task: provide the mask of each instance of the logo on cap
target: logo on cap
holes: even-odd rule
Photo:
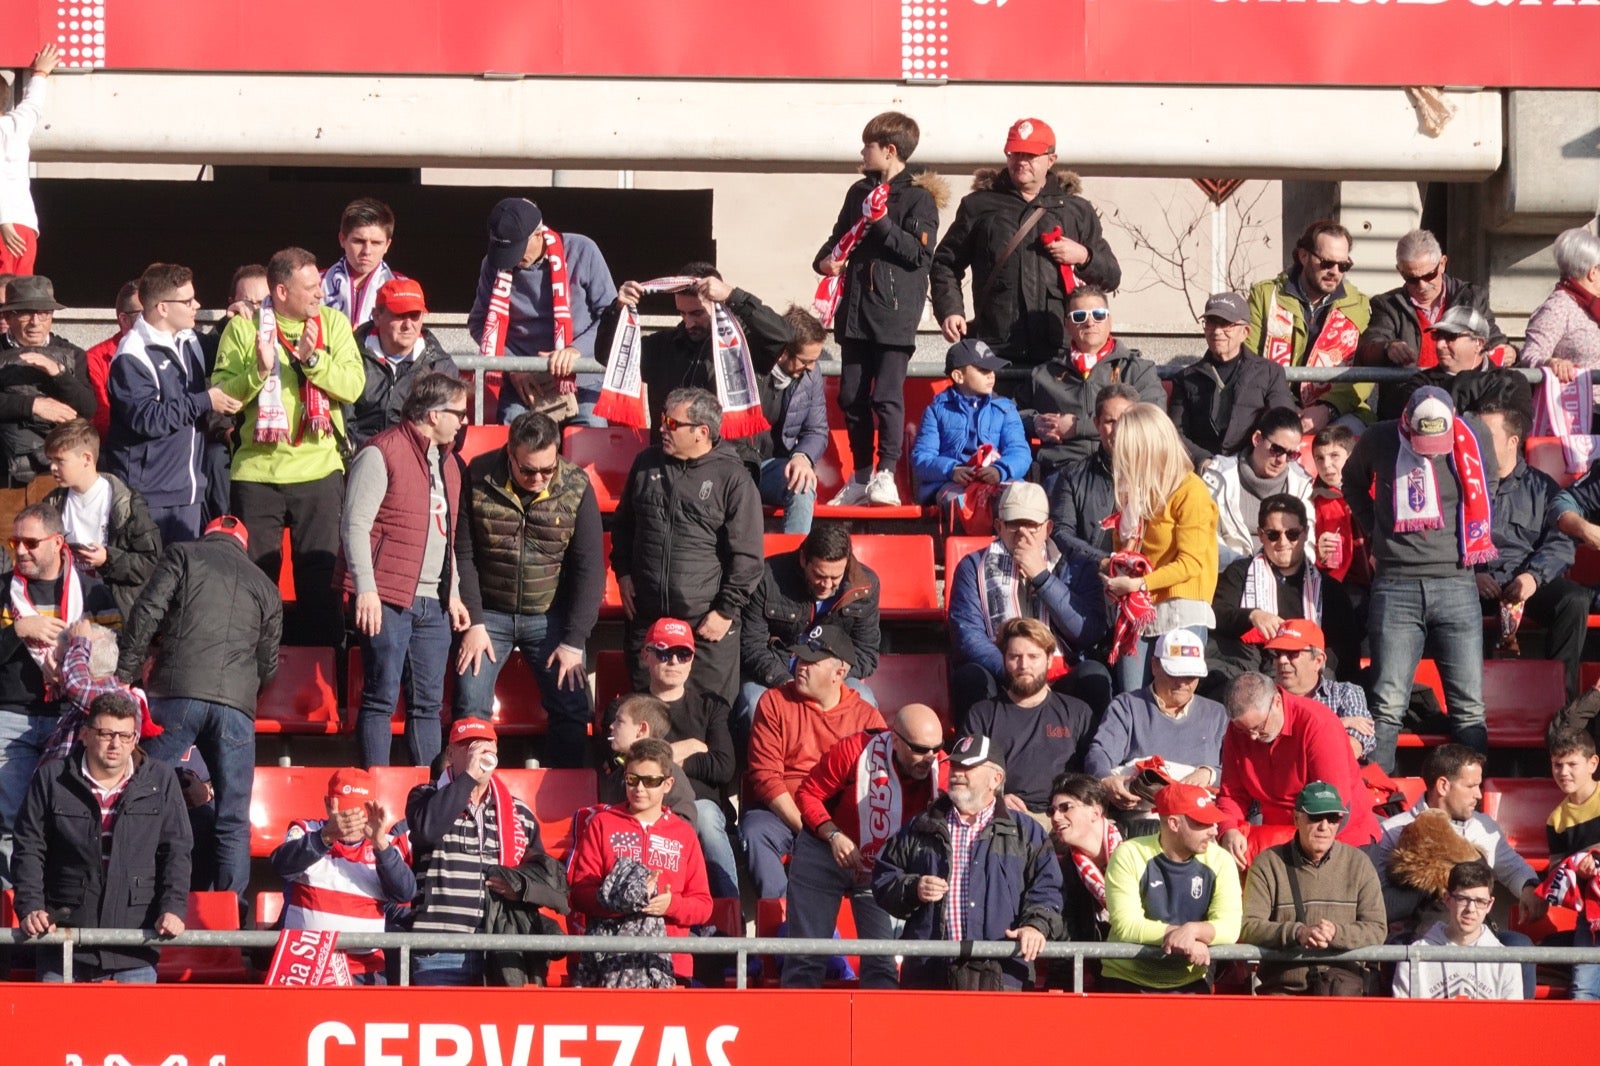
[[[822,628],[818,626],[812,629],[807,635],[807,641],[814,641],[819,640],[822,636]]]
[[[1033,127],[1031,122],[1024,120],[1017,125],[1016,129],[1019,136],[1025,139],[1030,137],[1033,132]]]
[[[1441,417],[1428,416],[1418,419],[1416,425],[1416,431],[1423,434],[1428,435],[1446,432],[1448,428],[1448,421]]]

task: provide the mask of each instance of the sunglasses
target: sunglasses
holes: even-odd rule
[[[1272,456],[1282,459],[1297,459],[1301,453],[1299,447],[1291,448],[1286,448],[1271,441],[1266,441]]]
[[[685,648],[675,648],[661,649],[653,648],[649,650],[659,662],[679,664],[690,662],[694,657],[693,650]]]
[[[461,408],[441,408],[435,409],[440,412],[452,415],[459,419],[465,420],[469,412],[467,407]]]
[[[663,775],[644,775],[630,772],[624,774],[624,783],[628,788],[642,786],[648,789],[654,789],[660,787],[668,778]]]
[[[1318,264],[1320,270],[1337,270],[1342,273],[1349,273],[1354,267],[1354,261],[1347,259],[1342,261],[1317,257],[1313,257],[1313,261]]]
[[[903,735],[895,731],[895,737],[899,740],[912,752],[918,755],[928,755],[936,753],[942,750],[942,745],[934,745],[930,746],[920,745],[912,742]]]
[[[559,464],[555,463],[545,467],[537,467],[518,464],[517,470],[520,475],[527,478],[550,478],[557,472]]]
[[[1089,309],[1073,309],[1066,314],[1070,322],[1077,325],[1082,325],[1092,320],[1096,322],[1103,322],[1111,316],[1108,308],[1102,307]]]
[[[1344,816],[1337,813],[1326,813],[1314,815],[1305,815],[1311,822],[1318,823],[1338,823],[1342,821]]]
[[[1297,527],[1285,530],[1260,530],[1259,534],[1265,541],[1276,544],[1281,540],[1286,538],[1290,544],[1299,542],[1304,534],[1305,530]]]
[[[14,536],[9,539],[9,544],[12,549],[25,548],[30,552],[39,550],[40,546],[53,539],[57,535],[48,535],[44,537],[30,537]]]
[[[687,428],[694,428],[704,426],[704,423],[678,420],[670,416],[663,414],[661,421],[661,428],[666,432],[673,432],[680,429]]]
[[[1442,262],[1428,273],[1419,275],[1409,275],[1400,270],[1400,276],[1404,284],[1409,285],[1431,282],[1437,278],[1443,268]]]

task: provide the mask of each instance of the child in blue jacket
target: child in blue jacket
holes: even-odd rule
[[[997,369],[1010,365],[981,340],[966,337],[948,350],[945,367],[953,386],[936,396],[924,412],[911,456],[919,503],[938,501],[942,504],[960,497],[972,481],[996,484],[1025,479],[1032,462],[1032,452],[1017,408],[1011,400],[994,395]],[[985,443],[997,452],[996,462],[979,468],[968,464]]]

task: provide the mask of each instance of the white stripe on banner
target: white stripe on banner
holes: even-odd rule
[[[948,77],[949,33],[948,10],[944,3],[914,3],[903,0],[901,7],[902,78],[906,80],[942,79]],[[982,4],[988,0],[976,0]]]
[[[61,53],[61,65],[70,68],[103,68],[106,64],[105,6],[101,4],[71,4],[57,7],[56,43]]]

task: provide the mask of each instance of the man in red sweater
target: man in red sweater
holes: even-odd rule
[[[861,732],[836,743],[813,768],[795,795],[805,831],[799,834],[789,864],[787,937],[828,939],[833,933],[842,897],[850,896],[857,934],[864,939],[895,939],[895,921],[872,897],[870,882],[877,853],[890,837],[929,806],[948,784],[949,764],[942,751],[944,729],[936,711],[924,704],[911,704],[899,711],[889,732]],[[820,988],[823,980],[824,959],[816,956],[789,956],[783,964],[782,987]],[[896,965],[891,957],[862,958],[861,988],[897,989]]]
[[[757,702],[749,745],[741,833],[758,898],[785,898],[788,878],[783,864],[804,824],[794,796],[815,764],[841,739],[866,730],[883,730],[886,724],[877,709],[844,684],[857,654],[852,640],[838,625],[826,624],[812,628],[789,652],[795,657],[793,680],[765,692]]]
[[[91,422],[103,438],[109,433],[111,412],[108,391],[110,366],[122,339],[133,327],[143,310],[138,294],[138,280],[126,282],[119,291],[115,300],[116,333],[88,349],[85,354],[89,379],[99,403]]]
[[[1376,841],[1381,833],[1341,720],[1325,705],[1285,692],[1264,674],[1252,672],[1239,676],[1228,688],[1224,702],[1229,721],[1221,752],[1221,784],[1217,802],[1225,816],[1219,841],[1243,868],[1262,848],[1285,841],[1293,832],[1295,800],[1301,789],[1315,780],[1333,784],[1350,811],[1337,839],[1358,848]],[[1251,801],[1258,803],[1263,823],[1252,832],[1245,822]]]

